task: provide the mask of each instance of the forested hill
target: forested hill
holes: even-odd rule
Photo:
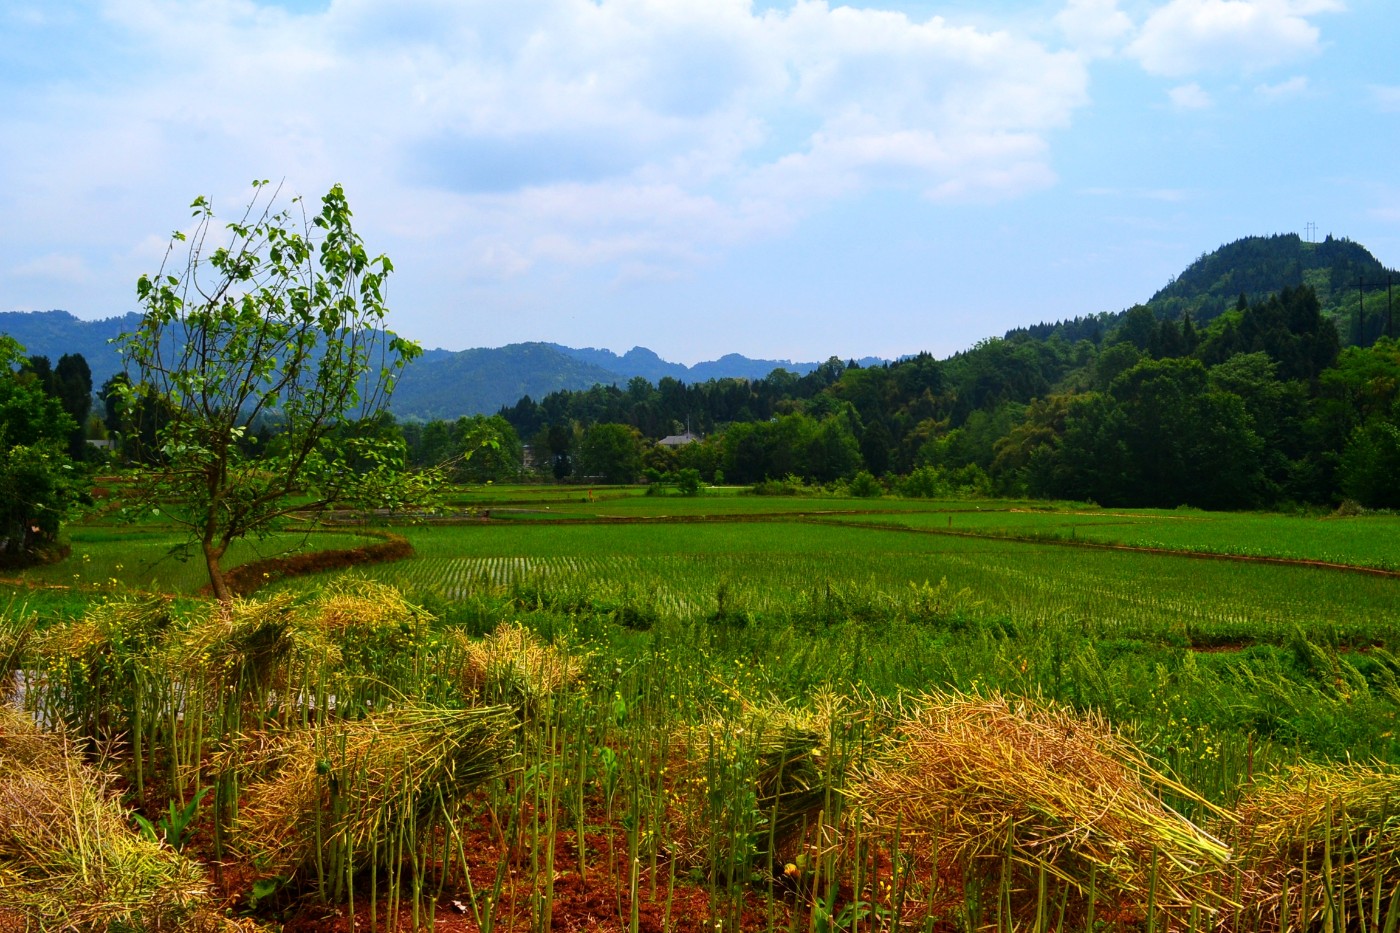
[[[1247,303],[1255,303],[1288,288],[1311,285],[1324,318],[1334,322],[1343,343],[1368,345],[1386,331],[1388,298],[1400,303],[1400,295],[1388,296],[1388,282],[1400,285],[1400,271],[1388,269],[1363,246],[1350,240],[1327,237],[1323,242],[1306,242],[1295,234],[1244,237],[1201,256],[1142,305],[1159,320],[1184,321],[1188,315],[1197,328],[1240,306],[1241,295]],[[1004,336],[1046,339],[1053,333],[1070,342],[1084,339],[1097,343],[1125,318],[1125,312],[1094,314],[1063,321],[1013,328]]]
[[[1043,338],[1026,329],[939,361],[926,354],[880,366],[850,366],[835,358],[803,377],[780,370],[760,380],[727,379],[688,384],[669,378],[529,398],[503,410],[499,421],[531,444],[536,463],[549,463],[557,476],[626,476],[617,464],[640,463],[659,477],[691,469],[698,479],[788,489],[803,483],[832,484],[867,495],[891,487],[906,495],[942,496],[987,493],[1084,500],[1117,506],[1240,508],[1297,503],[1333,504],[1347,497],[1369,507],[1400,508],[1400,345],[1384,336],[1346,347],[1310,285],[1304,283],[1255,299],[1237,296],[1231,308],[1198,325],[1191,315],[1160,318],[1145,304],[1120,314],[1051,325]],[[687,426],[706,437],[673,450],[645,444]],[[632,449],[631,461],[611,456]]]
[[[1348,239],[1327,238],[1321,242],[1306,242],[1295,234],[1243,238],[1200,257],[1170,283],[1156,293],[1147,304],[1160,318],[1180,318],[1188,312],[1198,324],[1206,323],[1235,306],[1242,294],[1252,303],[1290,286],[1311,285],[1325,315],[1336,321],[1344,338],[1350,335],[1341,319],[1357,307],[1358,282],[1366,294],[1369,313],[1385,311],[1387,277],[1400,281],[1400,273],[1387,268],[1363,246]]]

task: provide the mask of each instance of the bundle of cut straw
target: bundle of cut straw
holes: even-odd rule
[[[153,931],[212,929],[218,922],[210,907],[204,874],[197,864],[135,832],[124,809],[108,794],[106,776],[83,763],[72,743],[61,735],[41,733],[26,715],[0,704],[0,910],[16,911],[38,930],[92,930],[123,929]]]
[[[214,601],[209,604],[207,615],[184,631],[170,646],[167,655],[174,670],[206,677],[216,683],[229,685],[266,683],[273,668],[305,644],[308,635],[298,626],[291,596],[284,594],[267,600],[240,599],[227,603]]]
[[[845,710],[838,697],[822,694],[811,709],[799,709],[777,701],[758,703],[744,700],[736,716],[717,716],[678,735],[672,767],[676,776],[671,803],[675,856],[695,864],[706,858],[737,870],[769,855],[781,866],[804,826],[813,823],[834,789],[831,782],[829,741],[832,721]]]
[[[398,589],[390,585],[366,579],[350,577],[334,581],[328,585],[312,607],[318,626],[328,632],[346,633],[351,630],[387,630],[416,631],[432,617],[429,613],[407,601]]]
[[[451,637],[464,656],[458,679],[465,696],[489,702],[500,702],[527,708],[577,682],[583,671],[584,661],[556,645],[548,645],[520,623],[502,623],[492,634],[481,640],[473,640],[463,632],[454,632]]]
[[[509,736],[517,720],[507,707],[480,707],[461,710],[412,706],[355,721],[294,730],[269,745],[248,752],[243,761],[268,777],[249,786],[246,804],[240,809],[237,827],[240,847],[269,867],[291,877],[321,859],[322,877],[326,858],[336,862],[335,878],[387,854],[389,842],[407,825],[429,828],[437,818],[453,816],[471,790],[506,766],[512,752]]]
[[[1079,920],[1096,908],[1141,914],[1148,903],[1166,916],[1195,907],[1208,913],[1224,905],[1213,875],[1230,856],[1229,848],[1161,803],[1163,791],[1194,800],[1196,796],[1150,766],[1142,754],[1098,717],[1005,697],[927,696],[898,727],[903,739],[863,775],[849,794],[861,803],[874,826],[926,849],[936,848],[949,881],[984,893],[993,892],[1017,916],[1043,908],[1046,899],[1063,905],[1065,916]]]
[[[1248,887],[1242,898],[1259,913],[1287,929],[1306,929],[1323,920],[1323,929],[1348,928],[1347,915],[1359,921],[1363,929],[1395,929],[1400,922],[1400,770],[1392,765],[1322,765],[1305,763],[1255,785],[1239,805],[1238,849]]]

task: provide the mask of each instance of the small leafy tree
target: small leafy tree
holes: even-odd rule
[[[67,437],[75,425],[32,370],[18,369],[24,361],[22,347],[10,337],[0,335],[0,565],[29,563],[53,552],[61,523],[80,497],[79,475],[66,453]]]
[[[401,451],[383,451],[383,439],[355,427],[374,425],[404,365],[420,353],[418,346],[385,330],[384,282],[393,268],[387,256],[370,257],[351,225],[351,213],[341,187],[332,187],[311,218],[298,197],[285,207],[266,181],[254,183],[255,193],[242,218],[218,230],[210,202],[201,196],[192,203],[195,228],[188,236],[177,231],[159,274],[139,278],[136,291],[144,312],[139,328],[123,340],[132,382],[119,388],[127,412],[161,411],[154,462],[145,469],[141,505],[160,512],[187,530],[203,555],[215,596],[232,598],[220,563],[233,540],[270,532],[277,519],[292,512],[316,511],[345,499],[364,500],[359,463],[402,463]],[[254,423],[279,423],[281,433],[255,458],[248,451]],[[374,474],[376,494],[392,498],[381,469]]]

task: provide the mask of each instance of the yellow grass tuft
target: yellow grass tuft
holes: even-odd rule
[[[578,681],[584,669],[584,659],[570,655],[563,646],[545,644],[540,638],[519,623],[502,623],[492,634],[480,640],[473,640],[460,631],[452,635],[465,658],[460,670],[460,684],[466,696],[527,707],[545,698],[556,694]]]
[[[408,825],[428,827],[436,816],[454,815],[470,791],[505,767],[511,754],[510,733],[516,721],[511,710],[501,707],[480,707],[462,710],[409,706],[356,721],[292,730],[273,742],[245,752],[244,762],[266,778],[251,783],[235,829],[239,847],[271,871],[292,877],[319,862],[324,873],[327,861],[338,861],[338,873],[368,865],[376,855],[387,857],[388,841]]]
[[[215,683],[233,685],[265,681],[272,670],[306,642],[305,634],[299,631],[292,597],[284,594],[268,600],[236,599],[230,603],[210,602],[206,616],[188,628],[169,646],[167,657],[173,670],[184,674],[206,678]]]
[[[830,741],[833,723],[850,711],[839,698],[825,693],[817,697],[812,708],[798,708],[775,700],[760,704],[741,698],[741,708],[732,715],[714,717],[677,735],[670,767],[675,775],[669,811],[673,827],[675,856],[684,862],[697,863],[706,858],[738,867],[754,865],[770,855],[778,866],[795,851],[794,846],[804,826],[813,825],[834,789],[832,785]]]
[[[325,632],[342,634],[350,630],[372,630],[399,629],[406,633],[419,631],[431,618],[429,613],[407,601],[399,590],[391,585],[360,578],[344,578],[331,582],[312,606],[316,624]]]

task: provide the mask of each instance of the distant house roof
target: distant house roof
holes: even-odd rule
[[[695,435],[688,431],[681,434],[668,436],[661,439],[656,443],[660,446],[673,447],[683,446],[701,440],[699,436]]]

